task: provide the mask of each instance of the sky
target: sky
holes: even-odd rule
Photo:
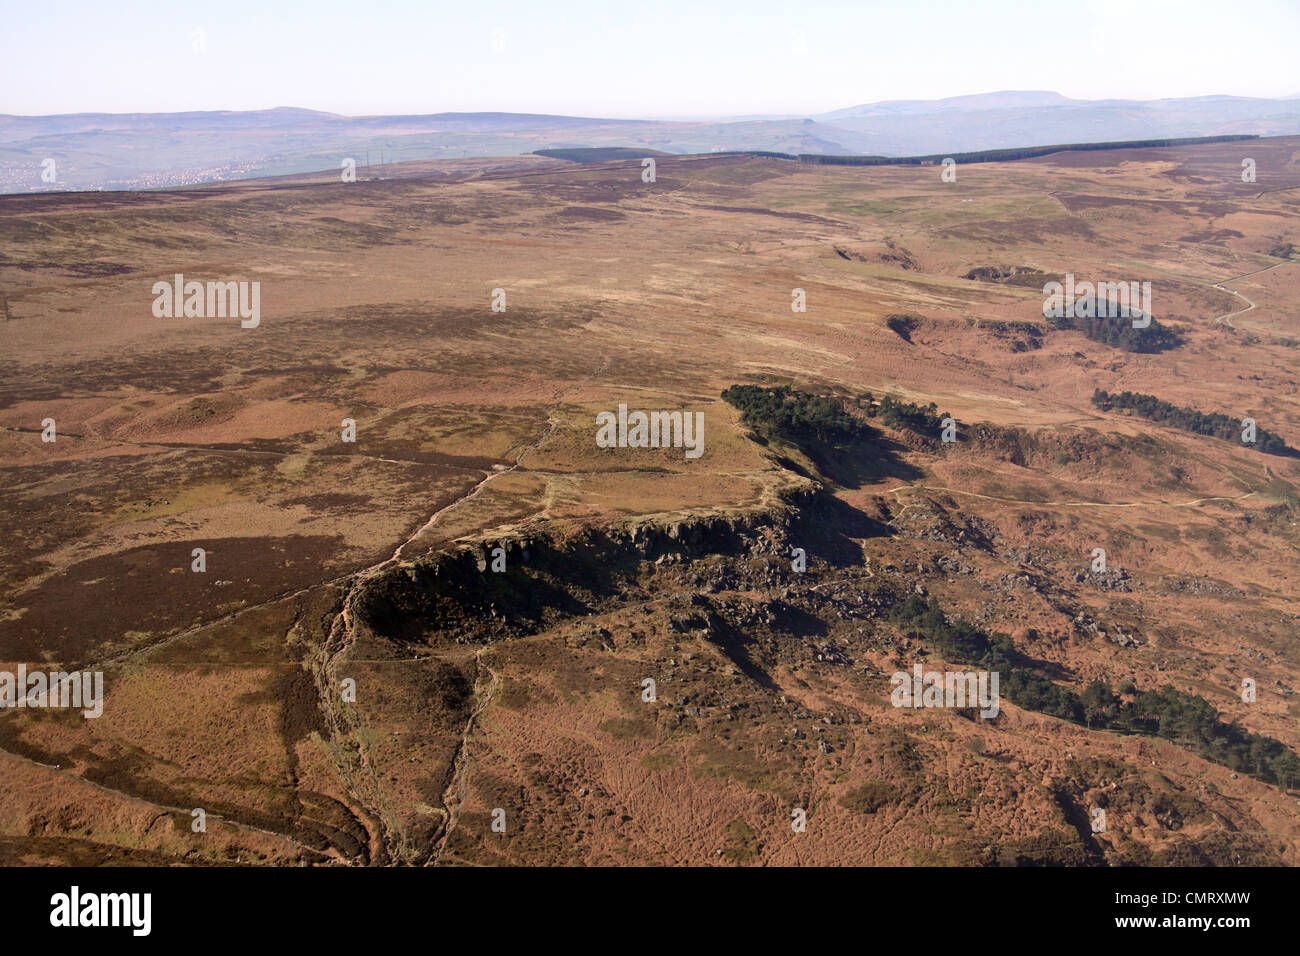
[[[227,0],[219,4],[165,3],[152,0],[14,0],[0,15],[0,113],[154,112],[294,106],[347,114],[501,111],[620,117],[688,117],[776,114],[808,115],[886,99],[927,99],[1000,90],[1052,90],[1078,99],[1182,97],[1213,94],[1300,96],[1300,0],[843,0],[496,0],[383,2]]]

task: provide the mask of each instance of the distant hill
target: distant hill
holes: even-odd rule
[[[974,111],[991,109],[1036,108],[1052,107],[1076,102],[1057,93],[1045,91],[1008,91],[1002,92],[951,97],[938,100],[907,100],[885,101],[851,107],[823,114],[817,117],[823,121],[833,123],[840,119],[852,119],[867,115],[927,114],[956,111]]]
[[[351,158],[359,167],[403,161],[516,155],[545,150],[627,149],[640,155],[756,151],[833,156],[918,156],[1040,146],[1049,143],[1086,143],[1244,134],[1291,135],[1300,133],[1300,99],[1267,99],[1221,96],[1158,100],[1074,100],[1051,91],[1004,91],[934,100],[900,100],[863,104],[809,117],[741,117],[712,121],[635,120],[500,112],[408,114],[352,117],[290,106],[258,111],[0,116],[0,193],[79,189],[139,189],[335,169]],[[52,158],[55,181],[41,179]]]
[[[814,120],[856,134],[861,151],[888,155],[968,152],[1043,144],[1180,138],[1231,134],[1290,135],[1300,132],[1300,103],[1290,100],[1216,96],[1145,101],[1129,100],[1073,100],[1052,92],[1017,92],[1013,91],[929,101],[901,101],[866,104],[819,115]]]

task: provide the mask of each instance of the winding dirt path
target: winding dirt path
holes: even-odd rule
[[[337,739],[353,738],[366,727],[361,714],[355,707],[343,707],[341,702],[339,668],[356,642],[356,616],[352,607],[364,584],[400,561],[406,549],[452,510],[478,497],[490,482],[522,467],[525,458],[545,445],[563,422],[553,414],[566,396],[602,374],[610,363],[607,357],[591,374],[556,391],[547,406],[547,428],[536,440],[520,448],[511,466],[489,473],[468,492],[435,512],[386,559],[351,575],[340,611],[331,624],[329,636],[310,663],[316,677],[320,706]],[[366,807],[385,830],[375,835],[393,856],[401,858],[404,840],[399,828],[389,823],[392,818],[387,812],[386,791],[367,748],[359,745],[356,750],[358,765],[355,771],[340,760],[337,765],[355,797],[369,801]],[[452,784],[457,787],[464,774],[467,742],[477,716],[491,699],[490,691],[471,715],[462,733],[453,762]],[[435,858],[441,853],[454,820],[454,812],[449,803],[444,809],[446,822]],[[481,667],[481,648],[475,663]],[[450,789],[444,799],[451,797]]]
[[[1221,280],[1216,283],[1209,283],[1214,287],[1238,297],[1249,304],[1247,308],[1225,314],[1214,319],[1215,324],[1225,324],[1230,328],[1238,328],[1228,320],[1257,308],[1257,305],[1242,293],[1234,290],[1224,288],[1225,284],[1261,274],[1286,265],[1293,264],[1293,260],[1284,260],[1263,269]]]
[[[435,850],[425,865],[436,865],[440,863],[445,852],[451,835],[459,820],[460,809],[466,803],[470,763],[469,742],[477,721],[490,705],[500,685],[499,675],[483,661],[484,648],[479,648],[475,654],[476,677],[475,686],[477,702],[464,727],[453,758],[450,779],[443,796],[444,825],[436,843]],[[479,694],[484,669],[489,674],[486,688]]]

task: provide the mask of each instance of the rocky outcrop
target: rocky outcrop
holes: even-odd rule
[[[354,605],[357,623],[373,637],[402,642],[483,643],[537,631],[565,617],[581,616],[622,598],[634,588],[648,565],[669,564],[710,555],[784,556],[793,526],[815,516],[825,506],[819,485],[788,490],[775,505],[738,512],[641,518],[604,527],[585,527],[569,531],[536,528],[463,540],[451,549],[384,571],[360,583]],[[703,589],[716,590],[730,581],[699,582]]]

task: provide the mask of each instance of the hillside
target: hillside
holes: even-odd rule
[[[757,156],[658,156],[652,182],[636,157],[577,163],[537,155],[392,163],[381,178],[307,174],[168,191],[0,196],[0,443],[0,659],[30,667],[103,671],[103,716],[31,708],[0,712],[0,859],[47,863],[909,865],[1296,865],[1300,860],[1300,697],[1300,460],[1194,430],[1195,413],[1249,416],[1286,446],[1300,447],[1300,263],[1274,253],[1300,243],[1300,135],[1248,141],[1072,153],[958,167],[821,165]],[[1045,284],[1069,276],[1077,283],[1151,283],[1151,315],[1178,340],[1146,350],[1044,318]],[[894,706],[890,677],[923,670],[999,669],[1001,709]],[[188,281],[260,283],[258,320],[158,314],[178,274]],[[599,424],[656,412],[657,446],[600,439]],[[516,137],[520,152],[565,146],[558,138]],[[1036,95],[1000,109],[1073,109]],[[674,445],[670,416],[697,429]],[[191,829],[192,808],[207,810],[206,833]]]

